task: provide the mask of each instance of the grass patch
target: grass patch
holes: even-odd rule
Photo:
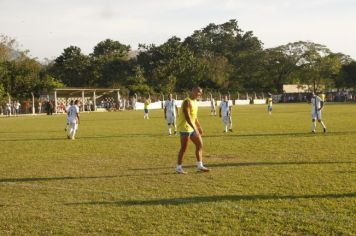
[[[200,109],[198,114],[204,130],[204,163],[213,170],[204,174],[195,172],[194,148],[191,142],[183,164],[189,175],[178,175],[174,172],[179,144],[179,137],[168,137],[168,132],[160,110],[151,111],[149,120],[143,120],[143,111],[133,111],[117,113],[82,113],[76,141],[67,140],[64,130],[65,116],[12,117],[0,119],[0,189],[0,235],[46,234],[78,235],[82,234],[151,235],[180,235],[283,234],[339,234],[356,235],[356,104],[327,104],[323,116],[329,133],[323,134],[319,125],[317,135],[310,134],[311,124],[310,106],[305,104],[275,104],[272,117],[268,115],[265,106],[242,106],[233,108],[234,133],[224,134],[221,119],[209,115],[209,109]]]

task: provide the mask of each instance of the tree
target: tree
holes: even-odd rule
[[[49,71],[52,76],[66,85],[72,87],[88,87],[92,85],[90,78],[92,77],[90,68],[91,64],[90,62],[90,58],[82,53],[80,48],[75,46],[71,46],[66,48],[60,56],[56,58],[52,66]]]
[[[356,88],[356,61],[353,61],[348,64],[342,65],[340,73],[337,81],[335,85],[339,88],[347,87],[345,88]]]

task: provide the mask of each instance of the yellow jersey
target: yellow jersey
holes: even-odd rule
[[[148,107],[150,103],[149,99],[148,101],[147,99],[144,103],[144,109],[148,109]]]
[[[198,110],[198,105],[197,100],[193,100],[188,97],[183,101],[182,106],[179,111],[179,114],[177,124],[177,128],[178,132],[193,132],[194,130],[188,123],[185,118],[183,110],[183,105],[185,102],[189,102],[191,105],[191,109],[189,109],[189,114],[191,118],[191,122],[192,122],[194,126],[197,118]]]
[[[272,102],[273,102],[272,98],[267,98],[267,102],[268,106],[272,106]]]

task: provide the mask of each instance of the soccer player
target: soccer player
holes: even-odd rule
[[[150,98],[146,98],[148,99],[145,99],[144,106],[144,119],[149,119],[149,112],[148,107],[151,102],[150,103]]]
[[[176,123],[176,117],[178,112],[178,108],[176,104],[176,102],[173,98],[172,94],[170,93],[168,96],[168,100],[165,101],[164,108],[164,116],[167,122],[168,126],[168,132],[170,137],[172,133],[171,129],[171,125],[174,129],[174,134],[178,133],[177,132]]]
[[[179,174],[186,174],[182,167],[183,157],[187,149],[189,139],[194,143],[196,148],[195,152],[197,163],[197,167],[198,171],[206,172],[211,171],[203,165],[202,158],[202,150],[203,142],[201,136],[203,132],[197,117],[198,111],[198,107],[197,100],[202,94],[202,90],[199,86],[192,89],[190,96],[183,101],[181,109],[179,110],[178,123],[177,121],[178,130],[180,134],[180,141],[181,145],[179,150],[176,171]]]
[[[273,102],[272,98],[272,94],[269,93],[268,95],[267,102],[268,107],[267,105],[269,115],[273,114],[272,113],[272,106]]]
[[[326,133],[326,127],[322,120],[321,115],[322,117],[321,111],[324,106],[324,103],[320,97],[318,96],[317,96],[313,91],[311,100],[312,108],[311,112],[312,114],[312,133],[316,133],[316,119],[321,124],[323,128],[323,132]]]
[[[71,100],[69,105],[66,107],[65,108],[65,112],[67,113],[67,117],[66,126],[64,130],[66,131],[69,130],[70,126],[69,128],[69,120],[68,111],[70,107],[75,103],[73,102],[75,101]]]
[[[215,100],[212,96],[211,94],[211,115],[217,116],[216,115],[216,105]]]
[[[226,94],[223,101],[221,101],[219,111],[219,117],[222,117],[222,119],[224,126],[224,132],[228,132],[228,128],[230,132],[234,131],[232,129],[232,120],[231,116],[232,106],[228,99],[228,97]]]
[[[73,105],[71,105],[67,112],[69,125],[70,129],[68,129],[67,138],[70,139],[74,140],[75,138],[76,132],[78,128],[79,120],[79,109],[78,105],[79,101],[77,100],[75,100]]]

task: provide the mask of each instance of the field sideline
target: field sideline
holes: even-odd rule
[[[183,166],[190,174],[184,175],[174,174],[179,143],[179,136],[168,137],[162,110],[151,110],[149,120],[143,120],[143,111],[134,111],[110,113],[82,113],[76,140],[66,140],[64,115],[50,116],[0,118],[0,235],[49,235],[53,234],[76,235],[215,235],[254,234],[301,235],[309,234],[328,235],[333,234],[356,235],[356,104],[326,104],[322,117],[329,131],[324,135],[318,123],[318,134],[310,134],[311,125],[310,104],[274,104],[272,117],[268,115],[266,105],[257,105],[233,107],[233,133],[224,134],[221,118],[211,116],[208,108],[199,108],[199,118],[204,131],[204,164],[211,169],[211,173],[199,173],[195,171],[194,145],[190,144]]]

